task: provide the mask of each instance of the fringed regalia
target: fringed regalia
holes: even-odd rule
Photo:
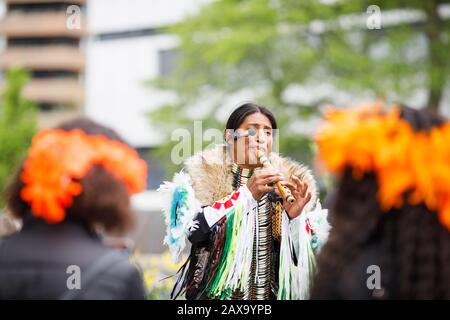
[[[269,157],[270,163],[288,179],[294,174],[307,184],[312,197],[298,218],[290,220],[282,205],[282,199],[274,193],[264,194],[257,202],[245,184],[254,171],[241,168],[232,161],[225,146],[218,146],[212,149],[197,154],[185,161],[184,169],[175,175],[172,182],[166,182],[158,189],[163,199],[167,230],[165,241],[176,263],[188,240],[192,243],[189,257],[178,272],[178,278],[172,293],[172,299],[184,293],[187,299],[307,299],[315,269],[315,256],[327,238],[329,227],[327,220],[327,210],[322,209],[317,196],[316,184],[310,172],[306,167],[273,153]]]

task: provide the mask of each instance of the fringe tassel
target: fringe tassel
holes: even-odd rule
[[[313,278],[316,270],[316,264],[315,255],[327,238],[330,227],[327,221],[327,210],[322,209],[319,200],[314,210],[302,213],[292,225],[296,230],[291,231],[287,214],[283,211],[282,222],[282,235],[280,251],[279,289],[277,298],[281,300],[309,299],[309,296]],[[295,252],[297,256],[297,264],[294,263],[292,255]],[[312,236],[306,231],[307,227],[311,227]],[[293,239],[293,233],[297,235],[298,239]]]
[[[299,300],[309,299],[310,288],[312,283],[312,278],[314,274],[315,268],[315,257],[311,245],[311,237],[306,231],[306,217],[303,219],[301,219],[298,225],[298,237],[299,237],[298,241],[299,245],[297,254],[298,258],[298,262],[296,267],[294,268],[296,273],[294,275],[292,299],[301,299]]]
[[[224,248],[222,254],[221,261],[218,268],[215,278],[210,291],[210,296],[216,297],[222,297],[224,294],[224,284],[226,276],[226,269],[230,262],[229,261],[231,257],[230,253],[230,247],[232,242],[233,228],[235,220],[235,209],[227,215],[227,221],[225,241]]]
[[[170,295],[170,298],[174,300],[181,294],[182,294],[188,280],[188,276],[187,276],[189,269],[190,262],[190,258],[188,258],[185,262],[179,269],[175,275],[179,275],[177,279]]]
[[[294,275],[293,268],[292,258],[291,254],[292,246],[290,239],[290,234],[288,218],[285,212],[283,212],[282,219],[282,232],[280,248],[280,258],[279,281],[279,289],[277,299],[280,300],[291,300],[291,290],[290,286],[291,282],[291,276]]]
[[[214,280],[209,292],[209,295],[215,298],[224,299],[228,299],[237,288],[242,292],[248,292],[249,278],[253,251],[254,223],[255,215],[252,209],[246,214],[242,204],[238,204],[234,210],[230,212],[227,218],[227,225],[226,238],[221,260]]]

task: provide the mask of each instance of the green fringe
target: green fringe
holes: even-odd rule
[[[230,268],[234,262],[235,251],[237,244],[237,240],[240,234],[242,227],[242,206],[238,205],[235,209],[230,212],[227,216],[226,237],[224,247],[222,254],[221,260],[209,292],[209,297],[219,297],[219,299],[228,299],[232,294],[232,290],[226,287],[227,278],[230,272]],[[242,287],[242,279],[241,279],[237,286]]]
[[[214,277],[214,280],[209,291],[208,296],[212,297],[216,297],[220,294],[222,300],[222,295],[219,289],[219,283],[222,277],[225,270],[228,254],[230,247],[232,239],[235,212],[233,209],[228,216],[227,214],[226,237],[224,247],[219,265],[217,269],[216,274]]]

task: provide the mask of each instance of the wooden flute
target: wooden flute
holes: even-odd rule
[[[279,191],[283,199],[284,200],[292,204],[293,203],[295,202],[295,199],[290,190],[288,187],[282,185],[280,181],[277,181],[275,184]],[[263,151],[257,148],[256,153],[256,154],[260,162],[263,166],[265,168],[273,168],[273,167],[269,160]]]

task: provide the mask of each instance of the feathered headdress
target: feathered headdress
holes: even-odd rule
[[[405,199],[413,205],[423,203],[431,210],[437,212],[440,223],[450,231],[450,123],[446,122],[442,126],[432,128],[429,132],[421,131],[415,131],[407,121],[400,118],[400,109],[394,106],[390,111],[384,111],[382,104],[375,104],[370,106],[340,110],[331,110],[327,112],[325,122],[316,135],[315,139],[319,147],[319,158],[331,172],[340,174],[348,167],[352,168],[354,179],[360,179],[366,172],[375,172],[379,186],[378,199],[383,210],[387,211],[394,207],[402,207]]]
[[[84,178],[94,165],[100,165],[126,185],[130,194],[144,190],[146,185],[147,165],[138,155],[136,151],[128,146],[118,141],[110,140],[104,136],[98,135],[89,135],[78,129],[70,131],[58,130],[43,130],[34,137],[25,162],[21,176],[24,186],[21,192],[22,199],[30,204],[32,212],[35,216],[42,218],[50,223],[59,223],[65,218],[65,209],[71,206],[74,198],[82,193],[82,186],[79,181]]]

